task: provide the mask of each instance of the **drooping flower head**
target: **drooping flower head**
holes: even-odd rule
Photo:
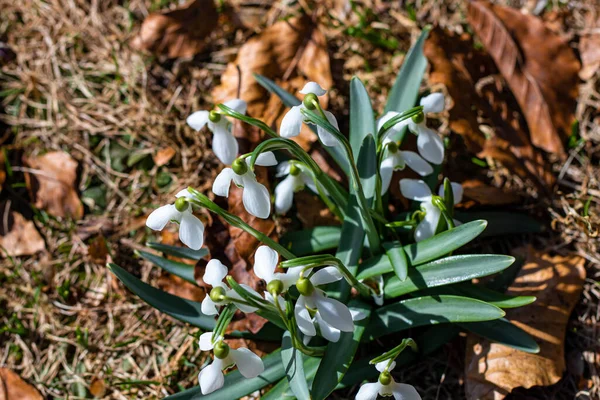
[[[317,189],[312,177],[308,169],[305,165],[298,163],[291,163],[286,161],[278,165],[277,177],[287,176],[275,187],[275,211],[279,214],[285,214],[292,207],[294,193],[302,189],[307,185],[313,192],[317,193]]]
[[[213,133],[213,151],[219,160],[223,163],[228,165],[232,163],[238,155],[239,147],[237,141],[231,132],[231,124],[229,120],[214,111],[201,110],[193,113],[188,117],[186,121],[188,125],[199,132],[206,124]],[[245,101],[238,99],[231,99],[223,104],[242,114],[246,114],[247,106]]]
[[[270,195],[266,187],[258,182],[254,173],[249,167],[250,158],[243,160],[239,158],[232,163],[232,168],[224,168],[214,180],[212,190],[216,195],[221,196],[228,197],[229,193],[229,189],[232,181],[239,187],[243,188],[242,202],[245,208],[251,215],[265,219],[269,216],[271,208]],[[258,156],[255,164],[261,166],[272,166],[278,164],[272,152],[265,152]]]
[[[315,82],[308,82],[299,93],[304,94],[307,98],[300,105],[292,107],[286,114],[281,122],[280,131],[280,136],[287,138],[295,137],[299,135],[304,117],[301,110],[308,108],[306,103],[309,103],[308,107],[312,107],[309,100],[325,95],[328,92]],[[322,127],[317,126],[317,133],[322,143],[327,146],[338,146],[339,142],[332,134]],[[335,117],[330,111],[323,111],[327,119],[337,130],[339,126]]]
[[[397,364],[393,361],[389,367],[388,366],[389,361],[387,360],[376,364],[376,368],[380,373],[378,381],[374,383],[364,383],[361,387],[354,400],[376,400],[379,395],[383,397],[389,397],[393,396],[395,400],[421,400],[421,397],[412,385],[404,384],[395,382],[389,371],[393,370]]]
[[[273,304],[275,301],[275,294],[281,306],[284,307],[284,300],[280,295],[288,290],[298,279],[302,267],[289,268],[285,273],[279,272],[275,272],[278,264],[279,255],[276,251],[267,246],[261,246],[256,250],[253,270],[256,276],[266,282],[267,288],[265,292],[265,298]]]
[[[441,217],[441,211],[432,202],[432,193],[428,185],[423,180],[403,179],[399,181],[402,195],[408,199],[421,202],[421,209],[426,212],[424,219],[420,222],[415,230],[414,235],[416,241],[420,241],[426,239],[435,235],[438,224]],[[455,206],[462,200],[463,193],[463,189],[460,184],[453,182],[451,184]],[[444,188],[441,184],[438,193],[439,197],[444,197]],[[455,223],[459,223],[457,220]]]
[[[232,302],[242,311],[248,313],[256,312],[257,308],[235,302],[235,300],[242,300],[241,296],[236,292],[225,284],[224,280],[228,273],[228,268],[216,259],[212,259],[207,263],[203,279],[204,282],[212,287],[211,291],[206,295],[201,304],[201,310],[203,314],[210,315],[215,315],[219,313],[219,308]],[[239,284],[249,293],[258,297],[258,293],[248,286],[244,284]]]
[[[444,109],[444,96],[440,93],[433,93],[421,99],[420,103],[423,107],[423,113],[409,121],[408,126],[411,131],[417,135],[417,145],[420,155],[426,160],[435,164],[441,164],[444,157],[444,148],[443,141],[436,132],[426,126],[426,114],[442,112]]]
[[[157,231],[161,231],[170,220],[179,224],[179,238],[184,244],[194,250],[200,249],[203,243],[204,226],[200,220],[192,214],[192,205],[187,200],[193,197],[186,188],[176,194],[177,199],[174,204],[169,204],[161,207],[153,211],[148,217],[145,224],[151,229]]]

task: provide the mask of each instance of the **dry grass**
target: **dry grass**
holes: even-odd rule
[[[83,221],[76,224],[37,214],[36,223],[46,240],[48,252],[39,256],[3,260],[0,265],[0,327],[5,327],[0,336],[0,366],[8,366],[33,383],[48,397],[79,398],[105,391],[105,399],[158,398],[194,384],[203,358],[194,341],[198,331],[158,313],[127,292],[103,266],[95,264],[88,254],[88,245],[100,226],[110,245],[111,257],[146,281],[155,282],[160,272],[133,256],[132,248],[146,239],[143,216],[179,188],[187,186],[205,187],[211,180],[218,163],[206,149],[206,136],[192,132],[183,122],[191,111],[211,105],[210,94],[226,64],[252,31],[237,31],[221,25],[213,34],[208,49],[193,60],[163,61],[131,50],[128,43],[143,17],[166,1],[134,0],[124,4],[115,0],[98,1],[68,0],[0,0],[0,32],[17,54],[17,60],[2,67],[0,81],[4,111],[0,118],[9,128],[0,143],[13,154],[34,154],[54,149],[67,150],[81,165],[80,191],[90,209]],[[588,279],[581,303],[577,308],[567,337],[570,373],[556,388],[556,398],[571,398],[581,388],[575,378],[579,367],[592,382],[584,385],[591,398],[600,396],[598,328],[599,298],[598,212],[600,208],[599,131],[600,87],[597,76],[582,86],[578,115],[583,142],[573,149],[567,165],[557,167],[561,184],[550,208],[541,211],[552,221],[556,234],[544,239],[558,251],[576,250],[589,260]],[[404,55],[378,44],[340,34],[336,23],[326,20],[336,91],[331,106],[342,115],[347,107],[347,79],[355,73],[365,82],[379,111]],[[374,2],[372,18],[384,41],[393,39],[406,50],[422,24],[436,22],[455,30],[463,30],[464,11],[452,1],[408,2],[402,10],[399,5]],[[463,356],[460,341],[403,373],[402,379],[422,389],[425,399],[462,397]],[[169,166],[158,167],[140,162],[127,167],[127,154],[144,156],[169,145],[178,151]],[[568,28],[576,33],[589,28],[576,11]],[[282,6],[262,22],[266,23],[290,11]],[[318,8],[314,17],[326,21],[325,8]],[[25,189],[15,186],[12,194],[27,197]],[[589,198],[591,202],[588,217],[582,211]],[[102,191],[105,205],[92,194]],[[418,23],[409,19],[413,9]],[[572,2],[583,9],[586,2]],[[10,160],[19,164],[19,155]]]

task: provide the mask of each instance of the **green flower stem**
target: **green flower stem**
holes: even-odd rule
[[[215,327],[213,331],[213,339],[223,336],[227,327],[231,321],[235,313],[236,308],[234,304],[228,304],[222,311],[219,316]]]
[[[433,196],[432,198],[432,202],[441,212],[445,219],[448,226],[448,229],[453,229],[455,226],[452,216],[448,210],[446,206],[446,204],[442,198],[438,196]]]
[[[221,114],[234,118],[253,126],[257,127],[262,130],[270,136],[275,138],[279,136],[275,131],[264,122],[259,120],[242,114],[223,104],[218,104],[217,107],[221,109]]]
[[[377,136],[379,142],[378,144],[377,153],[381,152],[383,144],[381,140],[390,129],[398,123],[421,113],[423,109],[423,106],[416,106],[393,117],[384,124],[378,133]]]
[[[411,338],[404,338],[401,343],[392,349],[377,357],[373,359],[368,363],[372,364],[376,364],[389,359],[388,368],[394,360],[405,348],[410,347],[413,351],[418,352],[418,347],[416,342]]]
[[[190,200],[191,203],[197,206],[205,208],[214,213],[220,216],[224,219],[231,225],[241,229],[248,233],[277,252],[283,257],[287,259],[292,259],[297,257],[284,247],[267,236],[249,225],[237,216],[232,214],[218,206],[205,195],[193,188],[189,187],[188,190],[195,198]]]

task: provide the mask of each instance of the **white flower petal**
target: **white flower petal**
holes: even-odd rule
[[[237,141],[227,128],[223,127],[221,124],[217,124],[214,131],[212,148],[214,153],[222,163],[229,165],[236,159],[239,151],[239,146]]]
[[[428,163],[420,156],[416,153],[411,151],[402,151],[401,153],[403,158],[405,162],[412,170],[416,172],[422,176],[426,176],[434,172],[433,167]]]
[[[306,308],[305,297],[301,295],[297,301],[295,305],[294,311],[298,327],[303,334],[309,336],[316,336],[316,329],[313,323],[309,313]]]
[[[386,368],[389,362],[389,360],[385,360],[376,364],[375,367],[379,372],[383,372]],[[388,371],[392,371],[395,367],[397,362],[393,361],[388,369]]]
[[[378,275],[370,279],[375,280],[377,285],[378,293],[372,293],[372,297],[376,305],[381,306],[384,304],[384,281],[382,275]],[[353,319],[356,321],[356,318]]]
[[[426,183],[422,180],[408,179],[400,179],[400,189],[403,196],[408,199],[418,201],[430,201],[432,193],[430,189]]]
[[[302,172],[300,175],[303,182],[305,186],[315,193],[318,193],[318,190],[314,180],[311,174],[307,172]]]
[[[423,123],[417,124],[411,119],[409,119],[408,126],[407,124],[409,130],[413,133],[416,134],[418,134],[420,126],[425,124]]]
[[[270,196],[268,191],[264,185],[250,179],[244,179],[244,185],[243,196],[242,198],[245,209],[251,214],[259,218],[265,219],[269,217],[271,205],[270,202]]]
[[[276,273],[275,278],[281,281],[284,285],[284,289],[286,290],[290,287],[294,285],[298,279],[301,271],[302,271],[303,267],[298,267],[288,268],[285,273]],[[305,272],[308,274],[311,272],[307,271]]]
[[[254,272],[258,278],[265,280],[268,284],[273,278],[273,276],[278,263],[279,258],[279,254],[268,246],[263,245],[258,248],[255,253]]]
[[[395,400],[423,400],[419,394],[413,386],[408,384],[396,383],[394,382],[392,385],[392,393]]]
[[[199,344],[200,350],[204,351],[208,351],[213,350],[214,346],[212,342],[213,333],[214,332],[210,331],[202,334],[199,339]]]
[[[269,151],[268,152],[260,153],[255,162],[255,165],[264,166],[273,166],[277,165],[277,161],[275,156],[273,152]],[[249,162],[250,161],[250,157],[245,159]]]
[[[422,98],[419,104],[424,107],[423,111],[425,114],[430,113],[438,113],[443,111],[445,107],[445,102],[443,93],[436,92]]]
[[[299,135],[301,128],[303,120],[303,116],[301,112],[303,105],[297,105],[299,106],[294,106],[287,112],[282,120],[280,127],[280,136],[285,138],[289,138],[294,137]]]
[[[384,127],[382,126],[392,118],[399,114],[399,113],[392,111],[388,111],[387,113],[382,116],[376,121],[377,125],[377,131],[379,131]]]
[[[201,392],[204,395],[211,393],[223,387],[224,383],[224,376],[222,370],[222,364],[219,360],[215,359],[212,363],[200,371],[199,377]]]
[[[266,300],[274,304],[275,304],[275,299],[270,293],[265,291],[264,293],[265,297]],[[285,309],[286,303],[285,304],[285,299],[281,296],[277,296],[277,301],[279,302],[279,306],[283,309]]]
[[[420,155],[426,160],[435,164],[440,164],[443,162],[444,154],[444,146],[441,137],[434,131],[428,128],[423,125],[419,125],[417,141],[417,145]]]
[[[321,335],[327,340],[331,342],[335,342],[339,341],[341,335],[341,331],[331,326],[321,318],[319,311],[315,314],[315,318],[319,326]]]
[[[327,93],[327,91],[321,87],[318,83],[314,82],[308,82],[308,84],[307,82],[301,91],[300,89],[300,93],[305,95],[311,93],[312,93],[318,96],[321,96]]]
[[[277,165],[277,168],[276,177],[281,177],[286,176],[290,173],[291,165],[289,161],[283,161]]]
[[[181,190],[174,196],[177,198],[183,197],[190,198],[190,199],[193,198],[192,192],[191,194],[188,189],[189,188],[186,188]]]
[[[203,111],[198,111],[193,113],[186,119],[186,123],[193,129],[197,131],[201,130],[209,121],[209,111],[201,110]]]
[[[317,131],[319,138],[324,145],[330,147],[339,145],[339,141],[335,137],[335,136],[325,129],[317,125]],[[339,126],[335,117],[332,113],[328,111],[324,111],[324,113],[331,125],[332,125],[339,130]]]
[[[213,302],[208,293],[207,293],[203,300],[202,301],[201,306],[201,310],[203,314],[208,315],[216,315],[219,313],[216,304]]]
[[[264,370],[264,366],[263,362],[260,357],[255,354],[247,348],[231,349],[230,352],[231,357],[234,361],[238,368],[238,369],[243,376],[248,379],[258,377]]]
[[[214,180],[212,190],[215,195],[221,196],[228,197],[231,182],[236,174],[234,172],[231,168],[224,168],[217,176]]]
[[[194,250],[199,250],[202,246],[204,238],[204,226],[200,220],[189,211],[182,212],[182,216],[179,229],[179,237],[182,243]]]
[[[257,311],[257,308],[233,301],[236,306],[244,313],[252,313]],[[259,300],[261,297],[255,290],[249,286],[245,284],[240,284],[240,286],[246,290],[250,295],[258,298]],[[235,290],[231,289],[231,290],[227,291],[226,295],[231,298],[243,301],[244,300]]]
[[[327,284],[341,280],[343,277],[342,275],[336,267],[331,266],[320,269],[314,274],[310,278],[311,283],[315,286],[318,286]]]
[[[384,195],[388,191],[391,181],[394,169],[394,165],[395,161],[392,157],[386,157],[382,162],[380,166],[381,188],[381,195]]]
[[[451,182],[451,186],[453,194],[454,203],[455,205],[461,202],[463,197],[463,192],[464,194],[463,188],[461,184],[455,182]],[[444,198],[444,186],[443,184],[439,187],[438,191],[438,195],[443,198]]]
[[[238,99],[233,99],[225,102],[224,105],[232,109],[241,114],[246,114],[247,108],[247,104],[244,100]]]
[[[146,221],[146,225],[152,230],[159,231],[163,229],[166,225],[166,224],[172,220],[179,221],[182,217],[181,213],[177,210],[173,204],[169,204],[161,207],[153,211],[148,217]]]
[[[347,306],[335,299],[325,297],[324,295],[317,295],[319,296],[314,296],[317,308],[323,319],[330,325],[344,332],[354,332],[354,326],[351,314]]]
[[[276,213],[281,214],[285,214],[292,207],[297,177],[290,175],[288,175],[285,179],[278,184],[275,189],[275,209]]]
[[[376,400],[378,396],[381,385],[378,381],[374,383],[366,383],[361,386],[360,389],[355,398],[355,400]]]
[[[228,272],[228,268],[217,259],[212,259],[207,263],[203,277],[203,281],[208,284],[214,287],[221,286],[223,279],[227,276]]]
[[[415,230],[414,235],[415,239],[417,242],[434,236],[441,216],[441,211],[435,206],[431,203],[427,202],[423,202],[420,207],[425,210],[426,214],[424,219],[420,222]]]

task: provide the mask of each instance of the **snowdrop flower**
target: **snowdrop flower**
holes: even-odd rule
[[[436,132],[430,129],[426,125],[425,115],[429,113],[436,113],[444,111],[444,96],[440,93],[433,93],[421,99],[420,103],[423,107],[423,114],[420,114],[409,121],[408,128],[414,133],[418,135],[417,140],[417,145],[419,152],[423,158],[432,163],[437,164],[441,164],[444,157],[444,147],[443,142]]]
[[[271,209],[270,194],[265,186],[257,182],[255,174],[249,167],[250,158],[243,160],[239,158],[233,161],[231,168],[224,168],[214,180],[212,190],[216,195],[221,196],[228,197],[230,185],[232,181],[239,187],[243,187],[243,196],[242,198],[245,209],[252,215],[264,219],[268,218]],[[272,152],[265,152],[258,156],[255,164],[261,166],[272,166],[278,164]]]
[[[201,335],[199,342],[201,350],[206,351],[213,350],[214,356],[213,362],[201,370],[198,376],[202,394],[205,395],[213,392],[223,387],[224,383],[224,376],[222,371],[235,365],[243,376],[248,379],[254,378],[260,375],[264,370],[264,364],[260,357],[259,357],[247,348],[232,349],[224,342],[222,337],[218,337],[213,340],[213,332],[207,332]]]
[[[381,194],[383,195],[388,191],[394,170],[403,170],[407,164],[412,170],[423,176],[433,173],[433,167],[420,156],[416,153],[411,151],[400,151],[396,143],[392,141],[388,141],[385,147],[383,159],[380,166],[381,186]]]
[[[314,105],[310,103],[318,97],[325,95],[327,91],[320,87],[320,85],[314,82],[308,82],[303,88],[300,93],[305,95],[305,99],[300,105],[292,107],[286,114],[281,122],[280,131],[280,136],[287,138],[295,137],[299,135],[304,117],[302,113],[303,108],[313,109]],[[338,140],[327,130],[317,126],[317,133],[322,143],[327,146],[335,146],[339,145]],[[323,111],[327,119],[336,129],[340,129],[334,115],[328,111]]]
[[[390,138],[393,134],[397,134],[401,132],[403,128],[407,127],[411,121],[409,118],[404,120],[400,121],[391,127],[385,134],[381,139],[382,143],[385,143],[390,140]],[[383,128],[384,124],[394,117],[400,114],[399,112],[389,111],[377,120],[377,131],[379,132]]]
[[[387,367],[389,360],[384,361],[376,364],[376,368],[380,373],[378,381],[374,383],[367,383],[362,385],[354,400],[376,400],[378,396],[389,397],[393,396],[395,400],[421,400],[421,397],[412,385],[404,384],[395,382],[389,371],[393,370],[396,365],[393,361],[389,367]]]
[[[432,193],[427,184],[423,180],[405,179],[400,180],[400,187],[402,195],[408,199],[421,202],[421,209],[426,212],[424,219],[420,222],[415,230],[414,236],[416,241],[420,241],[428,238],[434,236],[441,216],[441,212],[432,202]],[[462,200],[463,193],[463,189],[460,184],[453,182],[451,184],[455,206]],[[438,195],[443,198],[444,194],[444,188],[442,184],[438,190]]]
[[[317,192],[316,186],[306,166],[297,163],[283,162],[278,167],[277,177],[288,176],[278,184],[275,189],[275,211],[279,214],[285,214],[292,207],[294,193],[302,189],[307,185],[313,192]]]
[[[201,310],[204,315],[215,315],[219,313],[219,308],[224,305],[230,303],[230,299],[235,299],[242,300],[238,293],[231,289],[223,282],[228,273],[228,268],[216,259],[212,259],[207,264],[203,277],[203,281],[212,287],[211,291],[203,300],[201,304]],[[235,305],[242,311],[248,313],[254,312],[258,309],[246,305],[234,302]],[[255,296],[259,296],[257,292],[247,285],[241,284],[242,287]]]
[[[230,164],[234,161],[238,154],[239,147],[237,141],[230,130],[231,123],[225,118],[214,110],[210,111],[203,110],[195,112],[188,117],[186,121],[188,125],[199,132],[206,124],[213,133],[213,151],[219,160],[225,164]],[[223,104],[242,114],[246,114],[247,106],[245,101],[238,99],[231,99]]]
[[[278,264],[279,254],[274,250],[267,246],[259,246],[255,253],[254,272],[256,276],[265,281],[267,285],[267,289],[264,293],[267,300],[274,304],[276,295],[281,307],[285,307],[284,299],[279,295],[287,291],[297,280],[303,267],[289,268],[285,273],[279,272],[275,272]]]
[[[169,221],[179,222],[179,238],[185,245],[194,250],[200,249],[203,243],[204,226],[200,220],[192,214],[192,207],[188,200],[193,197],[186,188],[175,195],[177,199],[174,204],[165,205],[153,211],[147,218],[146,225],[151,229],[157,231],[161,231]]]
[[[352,315],[347,306],[336,300],[326,297],[325,292],[315,287],[338,281],[343,278],[339,271],[334,267],[327,267],[319,270],[309,278],[302,277],[295,283],[300,295],[294,309],[295,316],[300,330],[305,336],[316,336],[316,330],[315,323],[319,326],[322,336],[329,341],[336,342],[339,338],[339,331],[349,332],[353,332],[354,328]]]

